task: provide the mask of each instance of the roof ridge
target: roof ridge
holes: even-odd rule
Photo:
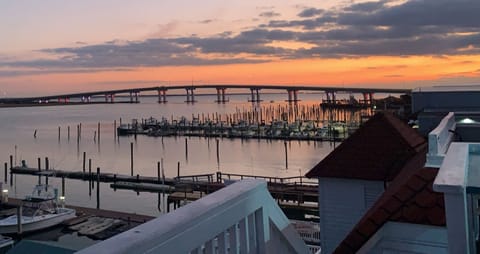
[[[406,161],[422,149],[426,141],[423,137],[391,113],[378,112],[366,122],[360,126],[360,128],[344,141],[306,174],[307,177],[327,177],[348,178],[368,180],[391,181],[397,174]]]

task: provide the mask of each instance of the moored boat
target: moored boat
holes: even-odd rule
[[[75,210],[70,208],[58,207],[57,203],[58,193],[57,189],[52,190],[51,186],[45,185],[37,185],[31,195],[22,200],[22,213],[19,219],[16,214],[0,220],[0,234],[11,234],[35,231],[58,225],[64,221],[75,217]],[[18,232],[18,223],[21,222],[21,232]]]

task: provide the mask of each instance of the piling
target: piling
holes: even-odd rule
[[[34,133],[34,137],[36,140],[37,134],[37,130],[35,128]]]
[[[100,142],[100,122],[98,122],[97,132],[98,134],[98,142]]]
[[[82,126],[81,122],[79,125],[79,140],[81,138]]]
[[[220,140],[216,139],[216,153],[217,161],[217,165],[219,165],[219,141]]]
[[[13,157],[11,154],[9,158],[10,162],[10,169],[14,168],[13,167]]]
[[[85,168],[86,164],[86,152],[83,152],[83,173],[85,173],[85,172],[86,166]]]
[[[179,181],[180,178],[180,163],[178,160],[177,167],[177,177]]]
[[[4,182],[7,183],[8,183],[8,179],[7,172],[8,165],[5,161],[4,168]]]
[[[62,127],[58,126],[58,139],[60,142],[61,132],[61,128]]]
[[[65,197],[65,178],[66,177],[62,176],[62,196]]]
[[[22,234],[22,207],[20,204],[17,208],[17,233],[18,235]]]
[[[48,185],[48,176],[47,174],[45,180],[46,180],[45,183],[47,187]]]
[[[67,126],[67,140],[70,140],[70,126]]]
[[[97,167],[97,178],[96,176],[97,182],[96,199],[96,208],[99,209],[100,209],[100,188],[99,184],[100,180],[100,167]]]
[[[187,162],[188,160],[188,140],[189,139],[185,138],[185,156]]]
[[[133,156],[134,155],[133,152],[133,142],[131,142],[130,145],[131,165],[131,176],[133,176],[133,169],[134,165]]]
[[[115,119],[114,122],[114,139],[117,135],[117,123]]]
[[[93,182],[92,180],[91,165],[91,159],[89,159],[89,169],[88,167],[89,173],[88,171],[89,179],[89,196],[91,196],[91,191]]]
[[[287,145],[287,141],[284,141],[285,153],[285,161],[286,169],[288,169],[288,152]]]
[[[41,159],[39,156],[38,161],[38,172],[42,171],[41,170]],[[41,183],[41,177],[39,174],[38,179],[38,185],[42,184]]]
[[[161,158],[161,165],[162,179],[162,184],[165,184],[165,177],[163,163],[163,158]],[[162,192],[163,194],[163,191]]]
[[[157,162],[157,180],[159,184],[160,182],[160,162]]]
[[[49,170],[49,161],[48,157],[45,157],[45,169],[48,170]]]

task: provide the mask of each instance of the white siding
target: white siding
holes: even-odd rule
[[[440,254],[448,254],[448,242],[447,231],[445,227],[440,227],[424,225],[392,222],[388,222],[369,239],[369,241],[357,252],[360,254],[366,253],[371,254],[423,254],[431,253]]]
[[[370,181],[349,179],[329,178],[319,178],[319,201],[320,225],[322,253],[331,253],[345,237],[364,214],[384,191],[383,182],[379,181]]]

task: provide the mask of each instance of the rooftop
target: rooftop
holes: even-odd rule
[[[453,86],[443,85],[428,87],[419,87],[412,90],[413,93],[426,92],[436,92],[434,93],[441,92],[463,92],[480,91],[480,85],[476,84],[477,85],[473,84],[471,85],[466,84],[464,85],[457,85]]]
[[[405,163],[426,146],[426,140],[419,134],[405,123],[390,113],[384,113],[382,112],[375,115],[333,151],[305,175],[310,178],[322,177],[348,178],[370,180],[393,180]]]
[[[391,184],[348,235],[339,245],[334,253],[354,253],[360,249],[385,223],[389,221],[411,223],[428,225],[445,226],[445,216],[444,199],[442,193],[434,192],[432,188],[433,182],[439,169],[424,167],[426,151],[426,148],[408,162]]]

